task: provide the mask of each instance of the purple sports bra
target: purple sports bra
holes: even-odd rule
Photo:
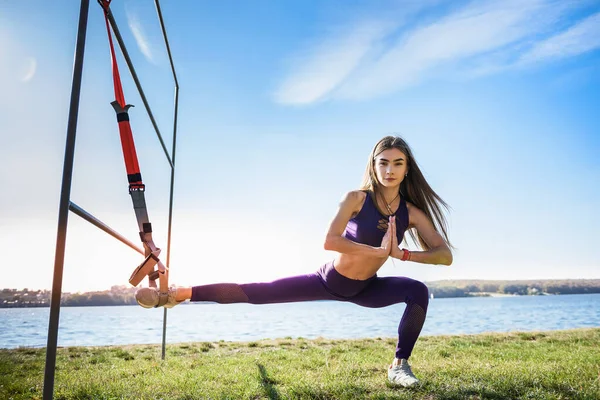
[[[372,193],[367,191],[365,201],[359,213],[354,218],[350,219],[342,236],[350,240],[375,247],[379,247],[386,232],[388,227],[388,217],[380,212],[375,203]],[[394,215],[396,219],[396,226],[398,243],[402,242],[405,232],[408,227],[408,211],[405,200],[401,197],[400,204]]]

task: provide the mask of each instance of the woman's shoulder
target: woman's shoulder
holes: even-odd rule
[[[350,200],[357,201],[364,201],[364,200],[368,194],[368,190],[352,190],[346,193],[346,198]]]
[[[410,202],[406,200],[405,201],[407,210],[408,210],[409,215],[413,214],[422,213],[422,212],[417,206]]]
[[[341,204],[353,209],[353,210],[360,209],[364,203],[367,196],[368,192],[364,190],[353,190],[346,193],[342,199]]]
[[[364,202],[367,197],[367,191],[365,190],[352,190],[348,192],[347,192],[342,199],[343,204],[344,203],[355,203]]]
[[[425,219],[429,218],[427,216],[420,208],[408,201],[406,201],[406,203],[409,219],[409,227],[414,227],[419,220],[425,218]]]

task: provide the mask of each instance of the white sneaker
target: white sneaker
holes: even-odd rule
[[[159,289],[151,287],[145,287],[137,290],[135,296],[137,303],[141,306],[145,308],[152,308],[156,307],[159,303],[160,294]],[[178,304],[179,304],[183,301],[176,301],[176,288],[169,288],[168,293],[168,297],[167,301],[164,305],[165,308],[171,308]]]
[[[415,376],[412,372],[409,364],[406,359],[401,359],[401,363],[396,366],[389,365],[388,374],[388,381],[393,385],[398,386],[409,387],[413,387],[419,384],[420,382]]]

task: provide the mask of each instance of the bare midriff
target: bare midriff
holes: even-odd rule
[[[337,272],[348,278],[358,280],[365,280],[375,275],[385,262],[387,258],[379,258],[361,255],[353,255],[341,253],[335,258],[334,265]]]

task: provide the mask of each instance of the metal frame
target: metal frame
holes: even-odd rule
[[[78,28],[74,59],[72,84],[68,122],[59,211],[52,291],[49,322],[46,358],[43,394],[43,400],[53,399],[58,331],[66,239],[69,210],[122,242],[143,255],[143,250],[71,201],[70,197],[74,158],[76,133],[83,71],[83,66],[89,9],[89,0],[81,0]],[[179,86],[161,10],[159,0],[154,0],[173,75],[175,85],[173,139],[171,155],[169,155],[132,63],[113,16],[109,7],[108,18],[150,119],[155,130],[171,169],[170,195],[169,206],[167,255],[166,266],[169,267],[172,224],[172,217],[177,129]],[[164,361],[166,346],[166,331],[167,309],[164,309],[163,322],[162,357]]]

